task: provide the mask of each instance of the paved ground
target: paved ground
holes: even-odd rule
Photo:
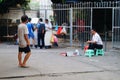
[[[28,62],[28,66],[29,64],[30,68],[21,68],[16,65],[18,65],[17,60],[17,45],[14,45],[0,44],[0,80],[39,80],[120,80],[120,51],[112,49],[106,52],[104,56],[94,56],[90,58],[84,56],[83,50],[82,50],[78,48],[71,47],[61,48],[43,49],[32,49],[32,54]],[[81,56],[69,57],[65,57],[60,55],[61,52],[73,51],[76,49],[80,50]]]

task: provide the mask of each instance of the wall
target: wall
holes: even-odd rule
[[[8,11],[10,12],[3,15],[0,15],[0,37],[8,35],[12,35],[16,33],[17,31],[17,26],[20,22],[21,16],[23,15],[23,11],[21,10],[10,9],[12,10]],[[35,18],[37,15],[37,11],[33,11],[31,10],[32,11],[27,10],[26,12],[25,10],[26,15],[28,15],[28,17]]]

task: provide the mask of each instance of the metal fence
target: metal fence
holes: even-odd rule
[[[113,16],[114,20],[113,24],[114,24],[112,29],[114,30],[112,31],[113,33],[112,37],[113,36],[112,40],[113,42],[113,47],[118,48],[120,48],[120,8],[114,8],[113,11]]]
[[[53,24],[53,28],[54,30],[56,26],[60,27],[61,26],[66,26],[67,33],[68,34],[59,36],[60,42],[61,43],[65,45],[63,46],[76,46],[74,47],[80,46],[84,47],[85,43],[88,39],[91,39],[90,30],[91,30],[93,26],[93,22],[94,10],[105,9],[111,9],[111,13],[112,13],[110,17],[112,17],[111,24],[111,32],[106,34],[106,36],[105,33],[103,33],[108,31],[103,31],[105,30],[103,29],[100,30],[104,32],[102,33],[104,36],[105,37],[101,37],[104,38],[105,46],[106,49],[106,42],[108,34],[110,34],[112,38],[112,47],[115,47],[120,48],[120,15],[120,2],[118,1],[107,1],[105,2],[85,2],[69,4],[54,4],[50,6],[41,5],[39,9],[35,10],[25,10],[25,12],[22,12],[28,14],[29,16],[29,17],[33,17],[33,13],[30,15],[29,14],[31,13],[28,11],[33,11],[35,12],[34,17],[42,17],[44,19],[48,18],[51,22]],[[103,24],[105,25],[104,22]],[[104,28],[104,26],[102,27]],[[63,25],[64,24],[66,25]]]
[[[78,7],[74,8],[71,7],[67,8],[59,8],[61,9],[57,8],[53,9],[54,13],[53,15],[53,19],[52,24],[53,22],[53,26],[54,28],[57,24],[59,28],[61,26],[63,26],[61,27],[66,26],[67,34],[65,35],[61,35],[61,36],[63,40],[63,41],[67,41],[64,43],[68,42],[68,46],[82,46],[82,47],[84,46],[84,42],[88,40],[89,38],[90,40],[90,31],[92,27],[91,20],[92,16],[91,18],[91,9],[89,8],[76,8]],[[50,13],[48,12],[49,10],[45,11],[43,12],[46,12],[48,14]],[[45,18],[50,18],[48,17],[47,17]]]
[[[70,41],[70,46],[81,46],[83,47],[86,40],[90,39],[91,35],[90,34],[90,30],[92,29],[93,25],[93,18],[94,14],[93,13],[94,9],[106,9],[104,10],[110,9],[112,14],[111,15],[110,17],[112,17],[111,22],[111,30],[107,31],[106,29],[104,32],[104,28],[102,29],[104,37],[101,38],[104,38],[104,45],[105,49],[106,49],[108,37],[110,36],[111,38],[112,43],[111,47],[115,47],[120,48],[119,43],[120,45],[120,34],[119,36],[120,30],[120,18],[119,20],[120,16],[120,2],[118,1],[114,2],[108,1],[105,2],[90,2],[70,4],[63,4],[65,5],[61,4],[54,5],[52,6],[53,8],[54,14],[53,14],[57,23],[61,26],[62,23],[65,22],[68,24],[67,29],[69,37],[68,38]],[[105,25],[107,24],[105,23],[102,24]],[[106,12],[105,15],[107,14]],[[106,26],[102,26],[104,27]]]

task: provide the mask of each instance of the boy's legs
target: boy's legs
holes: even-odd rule
[[[28,45],[25,49],[24,47],[24,52],[27,54],[25,56],[21,67],[25,67],[26,65],[26,63],[29,58],[31,54],[31,51],[29,46]]]
[[[29,58],[31,54],[31,52],[30,52],[26,53],[26,54],[23,61],[22,66],[26,66],[26,63]]]
[[[19,52],[18,54],[18,58],[19,66],[22,66],[22,52]]]
[[[19,66],[24,67],[26,66],[26,63],[29,58],[31,54],[31,51],[29,46],[28,46],[24,48],[19,48],[18,58],[19,64]],[[22,52],[25,52],[26,54],[22,63]]]

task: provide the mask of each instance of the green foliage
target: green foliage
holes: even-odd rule
[[[110,1],[120,1],[118,0],[68,0],[74,3],[74,1],[81,2],[97,2]],[[67,0],[50,0],[54,3],[66,3]]]
[[[0,4],[2,1],[3,0],[0,0]]]
[[[9,8],[12,7],[16,7],[17,4],[20,4],[23,8],[26,7],[27,7],[27,6],[30,1],[31,0],[0,0],[0,7],[1,11],[0,9],[0,14],[3,14],[9,12]]]
[[[50,0],[54,3],[65,3],[65,0]]]

